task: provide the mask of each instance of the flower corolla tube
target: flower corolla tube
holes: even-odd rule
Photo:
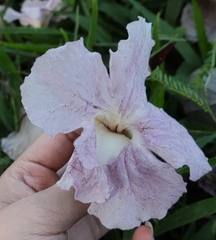
[[[72,187],[76,190],[74,198],[84,203],[90,203],[88,213],[97,216],[105,227],[110,228],[130,229],[138,226],[142,222],[152,218],[161,219],[166,215],[167,211],[186,191],[186,184],[181,177],[175,170],[187,164],[190,169],[190,179],[195,181],[212,169],[206,158],[186,129],[162,110],[149,103],[146,96],[144,81],[149,74],[148,65],[151,50],[154,43],[151,37],[151,24],[147,22],[141,16],[138,20],[127,25],[128,39],[120,41],[116,52],[110,51],[109,73],[104,65],[100,53],[90,52],[83,46],[83,39],[67,43],[63,46],[48,51],[36,60],[30,74],[21,87],[23,104],[30,120],[41,128],[48,134],[54,136],[59,133],[68,133],[80,128],[84,129],[74,144],[74,151],[68,163],[66,171],[57,184],[63,189],[67,190]]]

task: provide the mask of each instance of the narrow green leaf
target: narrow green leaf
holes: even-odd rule
[[[60,36],[62,35],[61,31],[59,29],[49,28],[39,28],[21,27],[13,27],[7,26],[9,27],[1,28],[0,29],[0,34],[6,34],[15,35],[19,35],[19,34],[23,36],[24,35],[31,35],[36,36],[41,35],[45,35],[45,36],[49,35],[54,36],[52,35]],[[72,37],[70,36],[73,35],[69,32],[67,32],[68,36]]]
[[[191,74],[192,70],[194,70],[191,65],[190,65],[186,62],[182,62],[182,63],[178,68],[176,72],[175,77],[187,77],[187,79],[190,74]]]
[[[216,198],[214,197],[212,198],[206,199],[189,205],[185,206],[180,209],[177,210],[169,215],[164,219],[159,222],[155,229],[155,236],[157,236],[161,234],[176,228],[187,224],[195,221],[202,218],[207,217],[215,213],[216,213]]]
[[[13,106],[14,118],[14,126],[18,125],[17,124],[17,120],[19,115],[19,113],[21,106],[21,102],[20,89],[19,89],[22,82],[23,81],[20,75],[20,74],[10,58],[3,48],[0,45],[0,72],[2,72],[7,78],[11,89],[11,102],[13,103],[12,108]],[[16,101],[13,100],[16,99]]]
[[[13,161],[7,156],[6,156],[0,159],[0,170],[3,166],[4,168],[9,166]]]
[[[60,32],[61,32],[64,39],[64,41],[65,43],[69,41],[69,37],[66,31],[62,28],[60,28]]]
[[[216,157],[212,157],[214,158],[209,159],[209,163],[211,166],[215,166],[216,164]]]
[[[215,219],[211,219],[211,220],[207,222],[203,227],[202,225],[198,232],[191,237],[190,240],[215,240],[216,234],[216,221]]]
[[[152,93],[149,101],[154,105],[160,108],[162,108],[164,104],[165,88],[162,84],[154,82],[152,82],[151,89]]]
[[[124,231],[123,234],[123,239],[121,240],[131,240],[134,232],[136,230],[126,230],[128,231]]]
[[[103,238],[105,240],[111,240],[109,239],[116,240],[121,240],[121,238],[120,233],[118,229],[114,229],[116,230],[112,230],[107,233]]]
[[[78,38],[79,24],[79,6],[77,6],[76,9],[76,16],[75,20],[74,35],[74,40],[75,42]]]
[[[13,117],[11,113],[7,108],[6,106],[7,106],[6,102],[2,93],[1,91],[0,94],[0,119],[1,121],[8,130],[11,131],[14,129],[13,126]]]
[[[132,10],[124,7],[126,6],[123,6],[117,3],[105,2],[99,1],[99,10],[107,15],[112,19],[119,24],[122,24],[120,25],[125,26],[126,23],[127,25],[128,20],[128,16],[130,16],[131,11]]]
[[[191,66],[191,69],[195,69],[201,66],[201,61],[200,57],[191,46],[188,42],[178,42],[175,46],[175,47],[180,54],[183,58],[186,63]]]
[[[96,32],[98,17],[98,5],[97,0],[92,0],[92,9],[91,20],[89,32],[87,38],[86,45],[89,50],[92,50],[92,48],[95,42],[96,36]]]
[[[155,41],[155,46],[154,44],[153,52],[158,51],[160,48],[160,44],[159,33],[160,29],[159,31],[160,16],[160,14],[159,12],[156,16],[153,26],[152,31],[152,36]]]
[[[214,140],[216,139],[216,133],[206,136],[204,136],[200,138],[196,139],[196,142],[200,148],[202,148],[209,143],[210,143]]]
[[[187,230],[184,235],[183,239],[181,240],[191,240],[191,236],[193,236],[195,232],[196,228],[196,223],[194,222],[192,222],[189,226]]]
[[[204,24],[201,12],[200,11],[199,7],[196,0],[192,0],[192,5],[194,18],[196,30],[197,35],[198,39],[198,42],[201,54],[203,59],[205,59],[209,50],[209,46],[208,41],[206,35]]]
[[[175,26],[175,24],[182,9],[182,6],[184,1],[182,0],[168,0],[167,5],[165,11],[165,15],[164,17],[166,21],[167,19],[167,22],[173,26]]]
[[[8,78],[10,85],[15,91],[19,89],[20,84],[22,83],[22,79],[18,71],[8,55],[2,47],[0,45],[0,71],[5,74]]]
[[[22,43],[9,43],[0,41],[0,45],[2,46],[11,48],[16,49],[22,50],[31,51],[39,53],[43,53],[47,51],[48,49],[57,47],[57,45],[46,44],[42,44],[38,45],[39,44]]]
[[[97,40],[101,42],[111,42],[111,38],[110,34],[106,31],[100,26],[98,25],[96,30]],[[83,16],[84,15],[79,15],[79,24],[80,28],[85,29],[83,30],[88,31],[89,29],[89,17]],[[75,22],[76,22],[76,15],[74,14],[67,14],[68,18],[69,18]]]

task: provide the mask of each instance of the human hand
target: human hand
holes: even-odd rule
[[[41,239],[54,240],[69,239],[84,240],[86,235],[88,240],[99,239],[107,230],[100,223],[97,219],[92,216],[86,215],[88,206],[79,202],[74,200],[74,190],[67,191],[59,189],[55,184],[59,179],[57,171],[67,163],[73,151],[73,141],[77,138],[78,134],[74,132],[66,135],[60,134],[53,139],[45,134],[42,134],[26,152],[16,161],[6,171],[1,177],[0,182],[0,238],[5,240],[16,239]],[[142,232],[138,229],[133,240],[150,240],[153,238],[148,238],[148,231]],[[83,225],[89,226],[84,232],[81,228]],[[147,236],[146,238],[139,238],[142,234],[142,237]],[[66,231],[71,228],[68,232]]]

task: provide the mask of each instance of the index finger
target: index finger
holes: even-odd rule
[[[80,134],[80,130],[73,132],[66,135],[62,134],[58,134],[53,138],[44,133],[40,135],[32,145],[16,160],[21,161],[26,161],[36,163],[41,165],[49,169],[54,171],[58,171],[59,169],[65,165],[71,156],[74,150],[73,143]]]
[[[56,171],[66,164],[72,154],[74,149],[73,144],[79,133],[75,132],[67,135],[59,134],[53,138],[45,134],[43,134],[37,138],[33,144],[5,171],[1,177],[0,182],[0,209],[20,199],[47,188],[51,186],[56,183],[60,179]]]

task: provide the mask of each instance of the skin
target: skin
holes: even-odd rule
[[[60,177],[57,172],[67,163],[74,149],[73,144],[74,140],[79,136],[79,132],[74,132],[66,135],[58,134],[54,139],[43,133],[3,174],[0,179],[0,239],[10,240],[19,239],[25,240],[29,239],[36,240],[62,240],[71,239],[81,240],[86,239],[85,236],[90,240],[96,240],[105,234],[108,230],[101,225],[98,219],[87,214],[88,205],[74,200],[74,188],[69,191],[61,190],[56,184]],[[153,240],[151,227],[147,226],[140,226],[135,232],[132,240]]]

